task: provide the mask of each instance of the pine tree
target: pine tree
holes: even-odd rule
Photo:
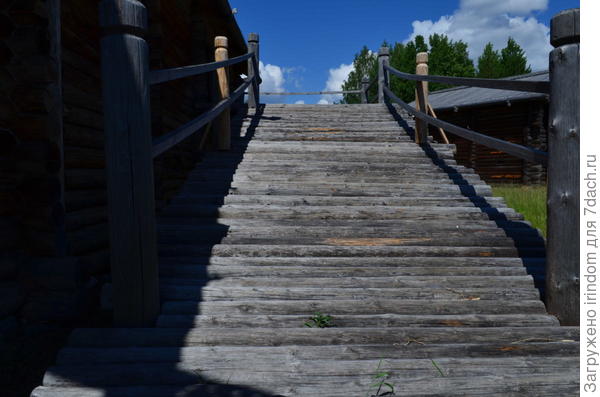
[[[494,50],[492,43],[488,43],[485,47],[483,53],[478,59],[477,73],[477,77],[482,78],[496,78],[503,77],[502,72],[501,57],[498,51]]]
[[[506,47],[501,50],[501,73],[502,77],[512,76],[530,73],[531,69],[527,64],[527,59],[524,51],[512,37],[509,37]]]
[[[468,45],[464,42],[459,40],[455,42],[449,39],[446,35],[434,34],[429,37],[429,74],[434,75],[469,77],[475,76],[475,70],[473,62],[468,56]],[[434,91],[450,87],[450,85],[437,83],[429,83],[429,90]]]

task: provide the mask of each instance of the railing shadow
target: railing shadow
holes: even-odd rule
[[[195,328],[194,317],[203,314],[198,310],[179,317],[174,328],[161,328],[161,319],[158,320],[157,328],[165,330],[169,329],[169,338],[162,347],[146,346],[151,359],[140,362],[130,359],[117,364],[98,366],[97,362],[90,365],[83,364],[75,370],[73,364],[52,367],[48,372],[54,378],[62,378],[81,387],[101,388],[103,396],[110,397],[140,396],[149,397],[204,397],[211,396],[228,397],[278,397],[273,394],[244,385],[238,385],[227,382],[218,382],[203,375],[201,370],[194,372],[179,369],[178,364],[183,358],[182,348],[190,331]],[[192,302],[200,304],[204,300],[202,291],[211,280],[215,279],[208,270],[210,263],[210,253],[213,247],[221,242],[227,235],[230,226],[219,222],[217,210],[213,216],[206,215],[195,218],[181,218],[159,213],[157,217],[161,287],[169,286],[163,282],[182,276],[171,268],[184,263],[194,268],[191,283],[198,294]],[[250,118],[250,123],[244,135],[240,134],[242,123],[232,132],[232,151],[208,154],[205,166],[201,160],[195,171],[194,181],[198,182],[198,193],[191,193],[191,199],[187,204],[203,206],[210,205],[222,206],[229,191],[235,172],[260,121],[263,111],[262,106]],[[163,239],[171,231],[176,231],[181,222],[188,226],[200,226],[202,235],[200,239],[201,255],[195,253],[192,258],[181,256],[169,249],[170,244],[190,245],[197,236],[193,232],[187,236],[185,232]],[[91,371],[101,371],[106,368],[113,374],[105,374],[111,379],[115,378],[114,371],[124,370],[135,379],[121,379],[109,387],[97,385],[106,383],[102,372],[93,375]],[[132,389],[125,386],[130,382],[136,384],[135,378],[148,379],[145,372],[165,374],[165,379],[159,379],[156,385],[139,386]],[[201,174],[208,176],[217,169],[218,180],[211,179],[203,183]],[[164,387],[164,380],[174,383]],[[132,348],[144,346],[142,342],[140,345],[127,347]],[[251,368],[253,363],[249,362],[246,367]],[[35,390],[31,396],[38,396]],[[179,284],[174,280],[173,285]]]
[[[533,277],[535,286],[540,294],[540,299],[545,300],[545,257],[531,256],[530,247],[545,247],[545,240],[536,229],[522,222],[511,220],[477,191],[470,181],[465,179],[460,170],[447,163],[430,144],[421,145],[422,150],[431,160],[459,189],[462,194],[470,200],[472,204],[493,221],[499,228],[503,230],[507,237],[511,238],[528,274]],[[387,102],[388,109],[401,128],[414,140],[415,136],[415,131],[398,112],[395,106]]]

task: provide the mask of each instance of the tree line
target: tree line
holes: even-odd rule
[[[385,41],[381,44],[390,48],[390,66],[403,72],[415,74],[416,64],[416,53],[421,52],[429,52],[429,74],[437,75],[467,77],[498,78],[530,73],[532,69],[528,65],[525,53],[518,43],[512,38],[508,38],[506,46],[499,51],[494,49],[492,42],[486,45],[482,54],[477,60],[477,68],[468,56],[468,45],[461,40],[455,41],[449,39],[446,35],[438,34],[430,35],[427,43],[423,36],[419,35],[407,43],[395,43],[391,45]],[[353,63],[354,68],[342,86],[342,90],[354,90],[360,88],[363,76],[367,76],[371,82],[377,78],[378,68],[377,54],[370,51],[368,47],[364,46],[355,56]],[[409,102],[414,100],[416,83],[391,76],[390,89],[404,101]],[[345,94],[342,103],[360,103],[360,97],[352,94]],[[433,91],[451,87],[449,85],[438,83],[429,83],[429,90]],[[377,85],[373,84],[369,91],[369,98],[375,98],[377,94]]]

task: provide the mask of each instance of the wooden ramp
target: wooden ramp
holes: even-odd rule
[[[547,314],[534,282],[543,284],[544,244],[538,233],[500,199],[491,197],[491,190],[472,170],[456,165],[451,146],[434,144],[425,150],[413,143],[408,134],[412,123],[407,116],[397,121],[384,105],[268,105],[256,117],[247,117],[232,152],[210,154],[200,163],[180,195],[160,214],[158,227],[161,280],[162,312],[155,329],[77,329],[33,395],[42,397],[109,396],[375,396],[375,373],[386,371],[397,396],[572,396],[578,393],[579,330],[575,327],[560,327],[555,317]],[[332,316],[329,328],[307,327],[304,323],[317,312]]]

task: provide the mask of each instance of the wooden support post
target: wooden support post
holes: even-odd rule
[[[548,150],[549,154],[548,169],[548,230],[547,247],[546,302],[549,313],[555,314],[563,325],[579,325],[579,261],[580,257],[579,216],[579,136],[580,132],[579,103],[580,84],[579,75],[580,66],[579,21],[579,9],[570,9],[560,12],[551,19],[551,44],[556,48],[550,52],[550,81],[551,85],[549,119]]]
[[[368,103],[368,95],[369,79],[367,76],[363,76],[363,78],[361,82],[361,103],[366,104]]]
[[[231,144],[230,107],[226,107],[220,115],[217,122],[217,134],[218,150],[230,150]],[[227,99],[230,95],[228,66],[227,67],[217,69],[217,73],[219,90],[219,100]],[[216,62],[228,60],[228,41],[227,37],[221,36],[217,36],[214,41],[215,45],[215,60]]]
[[[100,6],[100,23],[103,33],[101,41],[102,75],[105,136],[106,168],[109,212],[111,265],[115,327],[143,327],[152,326],[159,313],[159,294],[152,151],[149,87],[148,79],[149,69],[148,45],[142,37],[147,30],[147,10],[138,0],[103,0]]]
[[[388,72],[384,68],[384,64],[385,66],[389,65],[389,47],[382,47],[379,49],[378,56],[378,103],[385,103],[385,95],[383,90],[384,86],[389,86],[389,79]]]
[[[416,81],[416,97],[415,101],[417,110],[427,113],[428,111],[428,82],[420,81]],[[424,144],[428,142],[428,124],[424,121],[416,118],[415,122],[416,126],[415,142],[419,144]],[[416,57],[416,75],[428,75],[428,52],[419,52]]]
[[[250,33],[248,37],[248,53],[255,53],[255,59],[250,58],[248,61],[248,77],[251,78],[257,75],[257,80],[252,84],[248,87],[248,104],[249,108],[257,108],[260,103],[260,71],[258,70],[259,64],[259,35],[255,33]]]

